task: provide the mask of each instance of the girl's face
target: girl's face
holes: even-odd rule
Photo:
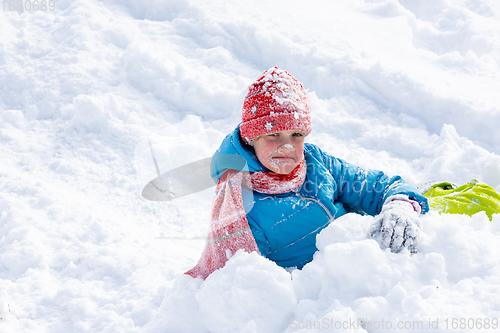
[[[294,130],[288,130],[260,136],[253,144],[257,157],[262,164],[274,173],[281,174],[288,174],[301,162],[304,157],[303,151],[305,134],[303,132]]]

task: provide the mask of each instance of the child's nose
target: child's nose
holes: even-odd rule
[[[279,147],[280,150],[293,150],[293,145],[292,145],[290,140],[282,142],[280,146]]]
[[[280,146],[290,145],[291,147],[292,140],[291,136],[286,136],[286,135],[282,137],[280,141]]]

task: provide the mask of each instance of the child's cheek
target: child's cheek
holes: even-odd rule
[[[271,159],[272,153],[274,150],[273,144],[269,142],[265,142],[265,144],[261,145],[258,152],[257,156],[260,162],[266,166],[268,166],[268,164]]]
[[[267,159],[270,159],[275,150],[278,148],[276,144],[274,142],[270,141],[268,143],[267,141],[265,145],[264,146],[264,152]]]

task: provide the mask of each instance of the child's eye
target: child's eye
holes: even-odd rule
[[[304,135],[302,133],[298,132],[294,133],[291,135],[297,137],[301,137]]]

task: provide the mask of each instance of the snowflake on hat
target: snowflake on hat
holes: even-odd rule
[[[248,87],[249,91],[244,101],[242,113],[242,123],[240,126],[240,133],[242,138],[248,142],[253,139],[264,134],[273,133],[286,130],[298,130],[308,134],[311,132],[311,107],[308,95],[301,82],[297,81],[293,76],[286,71],[277,67],[273,67],[266,71],[253,83]]]

